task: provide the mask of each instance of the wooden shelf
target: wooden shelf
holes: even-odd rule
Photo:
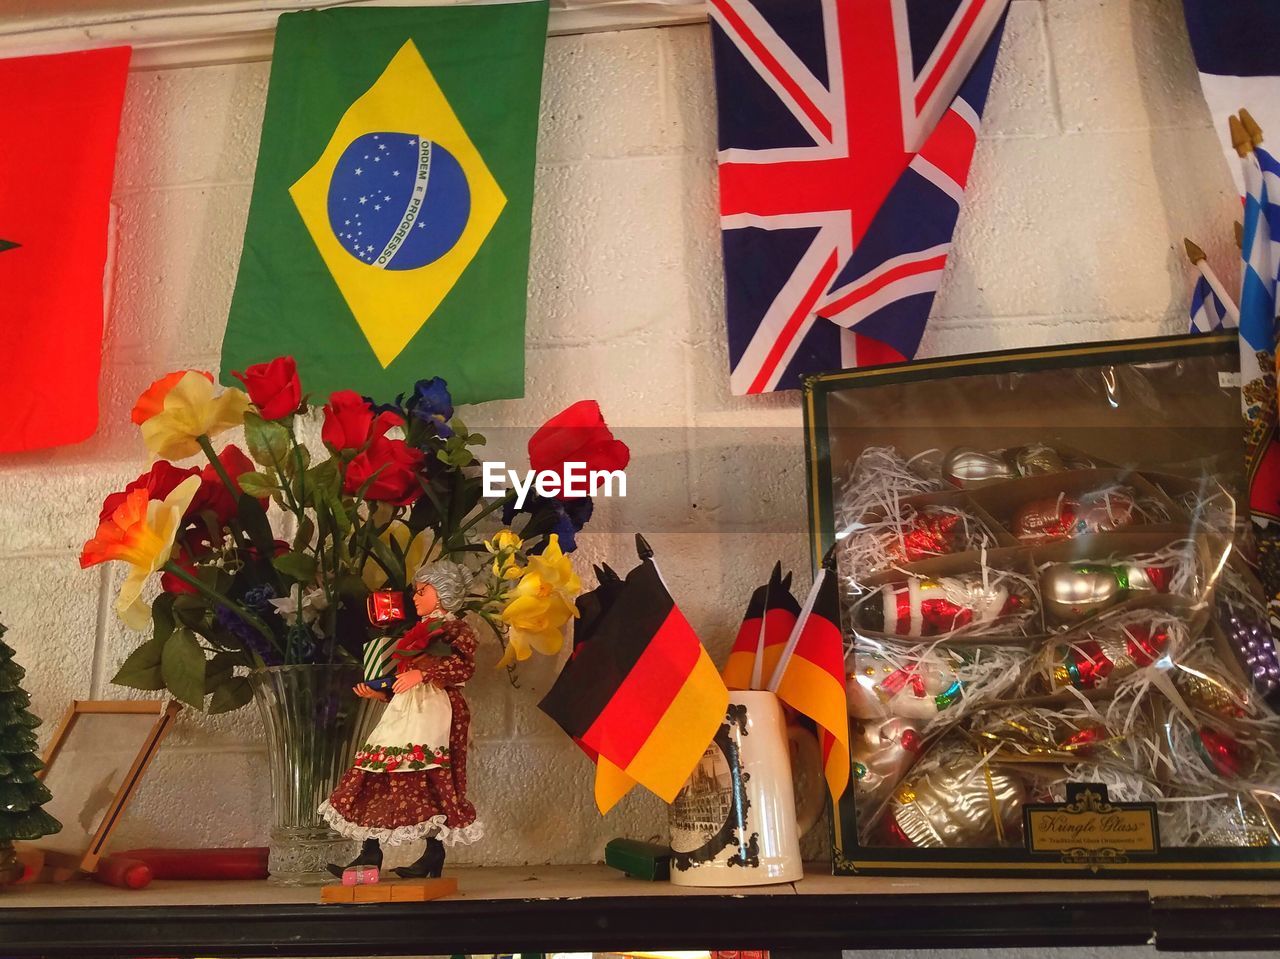
[[[122,890],[89,882],[0,888],[0,951],[6,956],[248,956],[407,955],[525,951],[610,951],[644,949],[766,948],[781,952],[890,947],[1141,944],[1219,949],[1280,947],[1280,882],[1113,879],[1040,880],[876,877],[834,877],[816,868],[799,883],[754,888],[698,889],[632,880],[602,866],[455,869],[460,895],[428,903],[320,905],[318,888],[288,888],[264,882],[156,882],[143,891]]]

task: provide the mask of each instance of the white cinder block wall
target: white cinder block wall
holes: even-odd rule
[[[705,25],[552,38],[548,40],[529,291],[527,397],[467,410],[469,425],[532,427],[573,399],[593,395],[636,452],[628,501],[603,504],[578,556],[630,565],[629,531],[645,529],[678,600],[715,655],[723,656],[750,589],[778,556],[808,580],[799,395],[735,398],[728,394],[715,192],[714,103]],[[1196,238],[1230,286],[1236,278],[1231,222],[1239,207],[1200,95],[1177,0],[1014,0],[955,246],[924,345],[926,355],[1184,331],[1191,274],[1179,250],[1184,233]],[[80,571],[75,560],[105,494],[142,472],[147,457],[127,418],[139,390],[167,370],[188,366],[215,369],[247,213],[269,65],[252,63],[133,72],[128,86],[114,198],[117,219],[99,434],[80,446],[0,460],[0,610],[40,714],[52,721],[72,698],[125,697],[108,679],[138,638],[124,633],[111,610],[116,578],[109,570]],[[470,778],[489,836],[455,858],[484,864],[597,860],[610,836],[662,837],[665,808],[639,790],[604,819],[593,810],[588,763],[534,706],[555,670],[547,663],[525,670],[518,690],[492,668],[497,650],[487,646],[469,691],[475,722]],[[122,845],[262,844],[270,807],[257,717],[247,711],[210,720],[188,712],[158,757],[118,838]],[[494,435],[518,462],[525,429]]]

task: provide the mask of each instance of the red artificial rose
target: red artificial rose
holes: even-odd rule
[[[187,511],[187,517],[197,517],[203,510],[213,511],[219,525],[225,525],[238,513],[238,498],[240,494],[239,477],[245,473],[254,471],[255,466],[246,454],[233,444],[229,444],[217,456],[235,488],[234,496],[227,487],[211,462],[200,471],[201,484]],[[264,509],[268,500],[262,499]]]
[[[165,460],[158,460],[152,466],[150,470],[127,485],[123,491],[110,493],[104,501],[100,513],[99,522],[106,521],[125,500],[129,492],[139,488],[146,488],[149,498],[154,500],[163,499],[187,478],[196,474],[200,471],[194,467],[182,469]]]
[[[371,427],[371,435],[383,436],[393,428],[402,428],[406,425],[404,416],[396,411],[387,410],[377,414]]]
[[[383,436],[374,436],[366,449],[356,455],[347,466],[343,491],[354,496],[368,483],[368,487],[363,494],[366,499],[401,506],[409,505],[418,499],[422,492],[419,476],[424,458],[422,451],[408,445],[405,441],[388,439]]]
[[[624,470],[629,463],[630,451],[626,444],[614,438],[604,419],[598,403],[594,400],[582,400],[555,415],[531,436],[528,443],[528,453],[531,468],[537,472],[553,472],[563,477],[565,463],[585,463],[586,472]]]
[[[339,451],[357,449],[363,446],[368,439],[375,417],[371,405],[358,394],[349,389],[331,393],[330,402],[323,407],[324,423],[322,429],[322,439],[325,444]]]
[[[253,365],[242,372],[231,373],[244,384],[251,400],[257,408],[260,415],[267,420],[276,420],[289,416],[297,411],[302,401],[301,385],[297,374],[295,359],[290,356],[282,356],[265,363]]]

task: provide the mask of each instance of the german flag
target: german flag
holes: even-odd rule
[[[722,673],[727,688],[736,690],[759,689],[771,677],[799,613],[799,607],[790,591],[791,573],[783,578],[780,562],[775,565],[768,581],[753,592],[745,615]],[[763,649],[760,671],[755,670],[758,649]]]
[[[818,727],[825,774],[833,799],[838,800],[847,785],[850,771],[848,724],[843,639],[840,627],[837,577],[825,561],[813,590],[797,624],[799,631],[791,654],[783,664],[781,678],[771,685],[783,702],[813,720]]]
[[[702,645],[666,589],[643,538],[637,537],[643,561],[615,588],[608,590],[587,641],[581,642],[539,707],[596,759],[595,799],[602,814],[614,806],[638,781],[670,804],[686,781],[725,717],[728,691]]]

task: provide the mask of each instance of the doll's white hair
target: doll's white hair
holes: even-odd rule
[[[456,612],[466,600],[469,588],[473,579],[473,573],[463,565],[446,560],[439,560],[424,565],[418,569],[413,578],[414,585],[427,584],[435,588],[441,608],[448,612]]]

